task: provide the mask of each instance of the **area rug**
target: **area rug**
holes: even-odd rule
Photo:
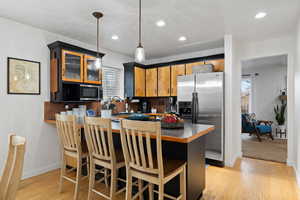
[[[262,138],[262,142],[259,142],[255,136],[250,136],[247,134],[243,134],[241,135],[242,141],[242,152],[244,157],[248,157],[258,159],[273,161],[278,162],[285,163],[287,159],[287,140],[285,139],[276,139],[272,140],[269,138],[264,137]]]

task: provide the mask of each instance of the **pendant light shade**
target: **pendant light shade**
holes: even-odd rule
[[[144,62],[145,60],[145,51],[141,43],[141,31],[142,33],[141,26],[141,0],[139,0],[139,44],[135,52],[135,61],[138,62]]]
[[[97,57],[95,63],[96,70],[97,69],[101,69],[102,67],[102,57],[100,56],[99,49],[99,19],[104,16],[103,15],[101,12],[94,12],[93,15],[97,20]]]
[[[144,62],[145,60],[145,52],[143,47],[142,46],[138,46],[135,52],[135,61],[138,62]]]

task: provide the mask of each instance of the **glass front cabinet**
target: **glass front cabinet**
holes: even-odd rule
[[[84,71],[84,82],[86,83],[97,84],[101,84],[102,82],[102,75],[101,70],[96,67],[96,57],[91,56],[87,55],[85,55],[84,58],[84,66],[85,64]]]
[[[63,81],[72,82],[76,82],[94,84],[101,84],[102,82],[102,77],[101,70],[96,68],[96,57],[76,52],[66,50],[62,50],[62,79]]]

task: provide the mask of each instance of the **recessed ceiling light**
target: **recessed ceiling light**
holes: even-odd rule
[[[180,36],[178,40],[181,41],[186,41],[187,39],[185,36],[181,36],[181,38]]]
[[[117,35],[113,35],[112,38],[114,40],[118,40],[119,38],[119,36]]]
[[[159,27],[164,27],[166,25],[165,21],[161,20],[160,20],[156,22],[156,25]]]
[[[256,14],[255,17],[256,19],[260,19],[265,17],[265,16],[268,14],[264,12],[260,12]]]

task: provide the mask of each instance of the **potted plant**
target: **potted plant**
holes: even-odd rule
[[[278,128],[283,131],[285,130],[285,115],[286,107],[286,103],[284,103],[282,102],[279,108],[278,104],[275,108],[274,106],[275,118],[278,124]]]
[[[110,99],[108,99],[106,100],[101,101],[102,108],[101,109],[101,117],[104,118],[111,118],[112,112],[112,111],[115,107],[115,103],[114,105]]]

